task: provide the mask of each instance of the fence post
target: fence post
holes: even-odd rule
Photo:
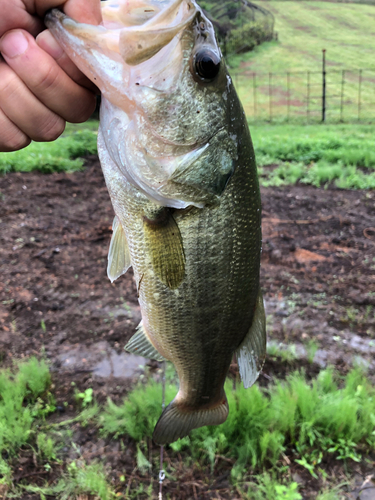
[[[290,72],[288,72],[287,75],[287,79],[288,95],[288,120],[289,122],[290,114]]]
[[[341,122],[343,121],[343,117],[344,99],[344,94],[345,76],[345,70],[342,70],[342,75],[341,90],[341,94],[340,113],[340,120]]]
[[[310,103],[310,71],[308,71],[307,74],[307,110],[306,108],[307,116],[307,120],[309,120],[310,111],[309,107]]]
[[[270,117],[270,121],[272,121],[272,74],[270,71],[269,76],[269,105]]]
[[[322,122],[325,122],[326,118],[326,49],[323,49],[323,69],[322,74],[323,80],[322,99]]]
[[[257,109],[256,92],[256,74],[254,71],[253,76],[253,88],[254,106],[254,118],[256,118],[257,114]]]
[[[363,69],[359,70],[359,79],[358,96],[358,120],[360,120],[361,110],[361,96],[362,78],[362,70]]]

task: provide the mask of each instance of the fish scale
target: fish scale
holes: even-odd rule
[[[147,5],[147,0],[120,0],[117,7],[108,7],[103,28],[77,24],[55,9],[47,15],[46,23],[68,54],[85,74],[99,84],[102,94],[98,148],[101,164],[116,216],[109,256],[108,275],[112,282],[133,266],[143,321],[125,348],[131,352],[160,360],[169,359],[176,368],[180,385],[178,394],[163,412],[154,430],[153,438],[157,444],[169,443],[187,435],[193,428],[225,422],[229,409],[223,386],[233,355],[237,355],[239,370],[246,388],[254,383],[262,367],[266,351],[265,317],[259,282],[261,243],[261,204],[254,153],[245,115],[217,44],[212,26],[193,0],[159,1],[154,15],[150,12],[143,16],[140,6]],[[150,6],[155,7],[155,0],[149,0]]]

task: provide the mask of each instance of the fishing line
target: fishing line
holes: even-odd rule
[[[160,461],[159,482],[159,500],[163,500],[162,493],[163,484],[165,477],[165,472],[163,469],[163,462],[164,446],[162,445],[160,449]],[[163,362],[162,375],[162,409],[164,412],[165,404],[165,396],[166,374],[166,361]]]

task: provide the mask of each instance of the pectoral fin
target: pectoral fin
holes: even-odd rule
[[[251,387],[258,377],[264,363],[266,352],[266,320],[262,294],[260,292],[258,296],[256,307],[252,324],[248,333],[242,343],[236,351],[240,374],[245,388]]]
[[[125,347],[125,350],[131,353],[145,357],[149,359],[160,361],[164,361],[165,359],[156,349],[152,344],[149,339],[143,327],[141,322],[137,329],[136,333],[131,339]]]
[[[185,275],[185,258],[182,237],[178,226],[173,217],[171,210],[167,208],[162,208],[156,213],[149,216],[144,216],[144,225],[145,237],[153,268],[160,281],[171,289],[175,289],[179,287],[183,280]]]
[[[113,233],[109,250],[107,271],[108,277],[112,283],[122,275],[126,273],[131,266],[131,258],[124,230],[116,215],[113,222]]]

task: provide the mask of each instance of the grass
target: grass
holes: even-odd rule
[[[261,183],[265,186],[280,186],[293,184],[297,182],[322,187],[332,183],[342,189],[375,189],[375,125],[316,125],[302,126],[285,124],[283,125],[251,125],[250,127],[255,148]],[[272,169],[263,168],[269,165],[273,165]]]
[[[193,431],[190,436],[173,443],[171,447],[176,453],[187,449],[191,458],[214,465],[218,456],[224,456],[233,459],[232,477],[233,481],[241,481],[248,469],[255,470],[265,466],[276,466],[286,452],[293,460],[306,468],[315,476],[323,459],[330,456],[342,460],[350,458],[357,461],[375,446],[375,389],[359,369],[349,373],[343,381],[337,380],[332,369],[321,372],[313,383],[308,383],[302,373],[297,372],[289,375],[285,381],[278,381],[266,391],[256,385],[246,391],[242,386],[233,391],[229,381],[226,388],[230,410],[228,420],[221,426],[206,427]],[[109,401],[99,420],[103,434],[118,437],[126,434],[139,443],[144,443],[146,439],[151,437],[154,426],[160,414],[160,385],[152,381],[145,386],[139,386],[122,405],[118,406]],[[166,395],[168,401],[176,394],[175,383],[168,383]]]
[[[228,382],[226,387],[230,408],[229,417],[223,425],[197,429],[188,437],[173,443],[168,451],[170,461],[166,471],[172,481],[174,477],[173,460],[183,457],[185,467],[210,467],[213,472],[223,457],[231,464],[231,485],[243,499],[259,500],[264,498],[302,500],[298,484],[291,479],[283,463],[285,457],[307,469],[311,475],[324,474],[323,462],[331,459],[360,461],[375,447],[375,390],[361,369],[352,370],[345,378],[338,377],[331,368],[321,372],[315,380],[308,382],[302,372],[294,372],[283,381],[277,381],[265,389],[256,385],[249,390],[243,389],[242,385],[233,391],[233,382]],[[38,494],[42,499],[51,496],[60,500],[65,500],[87,494],[103,500],[110,500],[116,496],[108,480],[109,468],[94,461],[88,463],[80,456],[74,460],[64,458],[54,437],[57,428],[65,446],[69,445],[68,435],[61,432],[62,427],[78,421],[98,428],[102,436],[117,439],[126,435],[135,445],[135,470],[146,478],[152,474],[148,443],[161,410],[161,386],[152,379],[135,387],[123,404],[117,405],[110,401],[100,410],[91,397],[87,407],[75,419],[49,423],[49,416],[54,409],[50,392],[50,379],[46,363],[33,358],[17,365],[13,370],[0,370],[0,452],[0,494],[6,491],[14,498],[21,498],[25,492]],[[54,469],[60,471],[53,481],[45,484],[24,481],[13,485],[13,471],[19,453],[28,448],[32,450],[36,461],[48,471]],[[133,489],[124,474],[120,480],[126,498],[151,498],[153,485],[138,484]],[[176,380],[173,370],[169,367],[166,391],[167,401],[176,395]],[[325,490],[317,499],[339,498],[338,490]],[[158,450],[151,457],[157,467]],[[70,445],[79,454],[79,449],[72,440]]]
[[[55,409],[52,394],[48,391],[50,384],[50,380],[49,369],[45,362],[39,362],[33,357],[28,363],[20,364],[18,369],[15,374],[9,370],[1,370],[0,375],[0,454],[6,451],[9,455],[14,455],[20,447],[28,443],[33,436],[33,428],[34,422],[45,418]]]
[[[332,183],[342,189],[375,189],[375,125],[342,124],[338,125],[294,125],[285,123],[281,125],[271,124],[249,124],[255,148],[261,183],[265,186],[281,186],[300,183],[323,187]],[[96,137],[97,121],[91,121],[81,125],[68,125],[65,134],[53,144],[33,143],[26,149],[13,153],[0,153],[0,172],[37,170],[47,173],[60,170],[73,171],[82,167],[83,160],[75,157],[96,153]],[[273,165],[272,170],[266,167]]]
[[[63,135],[58,139],[51,143],[37,143],[33,142],[26,148],[19,151],[7,153],[0,153],[0,174],[5,174],[9,172],[24,172],[39,171],[43,173],[48,173],[64,171],[71,172],[81,169],[83,165],[82,157],[91,154],[95,154],[97,150],[96,144],[97,138],[96,132],[98,124],[97,120],[78,126],[69,124]]]
[[[344,90],[344,113],[342,117],[345,121],[358,119],[359,70],[363,68],[361,93],[362,105],[360,116],[362,120],[373,120],[375,115],[375,95],[374,91],[375,65],[373,55],[375,47],[374,29],[375,13],[374,6],[342,3],[293,1],[263,1],[259,3],[273,13],[276,21],[275,29],[278,34],[278,41],[266,42],[249,53],[232,57],[229,62],[234,69],[235,80],[248,117],[264,120],[286,118],[288,89],[287,72],[299,72],[290,76],[291,116],[299,120],[307,121],[307,72],[310,72],[310,94],[311,98],[308,121],[321,119],[322,72],[322,49],[327,49],[327,120],[337,121],[341,119],[340,111],[342,70],[346,70]],[[256,83],[257,109],[254,111],[253,72],[257,72]],[[269,100],[269,72],[273,73],[271,84],[272,88],[271,110]]]

